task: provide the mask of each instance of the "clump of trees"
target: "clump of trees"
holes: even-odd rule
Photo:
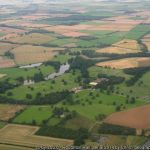
[[[57,61],[48,61],[43,63],[45,64],[43,65],[48,66],[52,66],[56,69],[54,70],[59,70],[59,69],[61,65],[61,63]]]
[[[84,144],[84,140],[89,137],[89,133],[87,129],[81,128],[77,130],[73,130],[71,129],[58,126],[48,126],[44,125],[46,126],[41,127],[37,132],[36,134],[38,135],[47,136],[59,138],[72,139],[74,140],[74,145],[80,145]]]
[[[9,51],[8,51],[4,53],[4,57],[5,56],[11,59],[14,59],[14,54]]]
[[[0,92],[1,94],[6,92],[6,91],[14,88],[18,86],[17,84],[13,84],[8,81],[9,80],[3,80],[5,81],[1,81],[0,84]]]
[[[124,71],[125,73],[133,76],[134,77],[132,77],[128,80],[126,81],[126,85],[129,86],[133,86],[146,72],[150,71],[150,67],[141,67],[143,68],[139,68],[125,69]]]
[[[92,66],[97,62],[93,60],[91,60],[85,59],[79,56],[76,57],[69,60],[70,68],[74,70],[77,69],[79,69],[81,71],[82,77],[87,78],[89,77],[88,68]]]
[[[106,123],[102,123],[104,124],[100,125],[99,130],[98,129],[99,133],[103,134],[107,134],[120,135],[135,135],[136,133],[136,129],[125,127],[117,125],[108,124]]]
[[[119,84],[123,82],[124,82],[125,78],[124,77],[116,76],[109,76],[105,74],[98,74],[98,78],[104,78],[108,79],[107,83],[106,81],[102,81],[101,83],[96,86],[96,88],[99,88],[103,90],[108,90],[110,92],[114,90],[114,86],[115,84]]]

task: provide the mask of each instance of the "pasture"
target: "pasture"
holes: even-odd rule
[[[148,103],[150,99],[150,93],[149,91],[150,87],[150,83],[149,85],[150,81],[150,77],[149,79],[150,72],[148,72],[144,74],[135,84],[136,85],[128,86],[124,83],[123,83],[119,85],[118,86],[119,90],[117,90],[121,93],[128,94],[130,93],[130,96],[138,97],[144,101]],[[141,85],[138,84],[141,82],[143,82],[143,84]],[[131,90],[133,92],[130,92]]]
[[[50,118],[52,114],[52,108],[49,106],[31,106],[29,107],[18,116],[13,120],[13,123],[29,124],[31,124],[33,123],[34,120],[36,125],[41,125],[44,123],[42,122]]]
[[[43,72],[41,73],[45,76],[47,76],[49,74],[54,72],[55,70],[52,66],[48,66],[42,65],[41,66],[33,68],[25,68],[27,69],[23,68],[16,67],[12,68],[4,68],[0,69],[1,78],[7,76],[9,78],[11,78],[11,80],[14,80],[19,77],[24,77],[22,78],[27,79],[29,77],[33,77],[35,73]],[[16,73],[17,71],[17,75]]]
[[[124,79],[128,79],[132,76],[131,75],[125,74],[123,71],[123,70],[118,69],[106,68],[95,66],[93,66],[89,68],[88,71],[89,71],[90,77],[95,78],[99,75],[97,74],[106,74],[112,76],[120,76],[126,78]]]
[[[29,99],[26,99],[26,94],[30,94],[29,93],[32,95],[32,99],[29,100],[32,100],[33,100],[39,92],[42,93],[43,97],[46,94],[53,92],[60,91],[68,89],[69,90],[73,88],[74,87],[79,86],[79,83],[75,82],[75,79],[81,74],[78,72],[77,71],[75,75],[72,75],[72,73],[67,73],[63,75],[58,77],[55,79],[55,83],[52,82],[52,80],[40,82],[29,86],[20,86],[8,91],[8,92],[12,92],[14,94],[11,97],[17,100],[24,100],[25,98],[27,102],[28,100]],[[63,83],[63,80],[66,81],[66,84]],[[33,88],[33,90],[30,89]],[[22,92],[23,91],[25,92]]]
[[[126,98],[123,96],[121,96],[113,94],[107,95],[107,93],[101,93],[97,90],[92,90],[94,91],[88,90],[84,90],[74,95],[73,100],[74,98],[75,104],[73,105],[69,104],[63,105],[63,103],[59,103],[58,105],[55,105],[60,107],[60,106],[68,108],[70,110],[74,110],[80,114],[82,116],[91,120],[95,120],[95,117],[100,114],[103,114],[107,116],[111,114],[116,111],[116,106],[122,106],[121,109],[127,109],[135,107],[141,105],[143,105],[145,102],[141,100],[137,99],[135,104],[126,104]]]
[[[101,62],[96,64],[97,66],[102,67],[107,67],[119,69],[135,68],[141,67],[145,67],[150,66],[150,58],[148,57],[135,57],[133,58],[127,58],[116,60]]]
[[[104,46],[105,45],[110,46],[108,45],[112,45],[112,44],[117,42],[123,39],[125,34],[127,33],[125,32],[114,32],[108,35],[107,34],[103,36],[99,37],[101,38],[90,40],[90,42],[86,40],[83,40],[79,39],[77,43],[78,46],[86,48],[90,48],[97,47],[99,48]]]
[[[140,39],[145,35],[150,32],[150,27],[147,25],[139,25],[134,28],[129,32],[127,34],[125,37],[128,39],[139,40]]]

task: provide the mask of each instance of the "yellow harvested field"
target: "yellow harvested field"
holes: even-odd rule
[[[57,54],[58,53],[54,51],[57,50],[62,50],[61,48],[57,49],[55,48],[51,48],[39,46],[25,45],[18,47],[12,50],[12,52],[13,52],[15,56],[15,60],[16,64],[21,65],[36,63],[45,61],[49,60],[54,57],[53,56]]]
[[[89,34],[79,32],[75,32],[71,31],[73,32],[68,32],[61,34],[68,37],[74,37],[87,36]]]
[[[150,38],[150,34],[148,34],[143,37],[145,38]]]
[[[140,50],[140,46],[136,40],[133,40],[125,39],[123,40],[118,42],[112,45],[114,46],[122,48],[130,49],[133,50],[131,49],[139,51]]]
[[[128,127],[139,129],[150,129],[150,121],[149,117],[150,111],[150,105],[145,105],[147,106],[143,106],[135,108],[125,111],[115,113],[107,117],[105,120],[106,123],[114,124]]]
[[[95,26],[87,25],[75,25],[71,26],[63,25],[57,25],[59,26],[55,26],[43,28],[46,30],[55,32],[59,34],[65,34],[66,32],[66,34],[70,32],[76,32],[82,30],[87,30],[92,27],[93,27]]]
[[[14,48],[18,46],[16,44],[4,43],[0,42],[0,55],[4,55],[5,52],[10,51]]]
[[[0,120],[5,121],[7,121],[15,116],[16,112],[17,112],[25,108],[25,106],[17,105],[9,105],[1,104],[0,107]]]
[[[116,60],[102,62],[95,64],[98,66],[103,67],[107,67],[119,69],[134,68],[143,67],[150,66],[150,57],[135,57],[133,58],[127,58]]]
[[[115,54],[121,54],[134,53],[141,52],[139,50],[135,50],[126,48],[116,47],[111,46],[111,47],[99,49],[100,50],[96,50],[96,52],[100,53],[104,53]]]
[[[109,31],[130,31],[133,27],[134,29],[135,25],[126,23],[113,23],[109,22],[106,24],[97,26],[89,29],[89,30],[98,31],[106,31],[104,30]]]
[[[0,129],[0,139],[1,143],[10,144],[12,144],[20,146],[36,147],[41,146],[64,145],[71,145],[73,144],[73,140],[63,139],[56,138],[46,137],[34,135],[35,133],[39,128],[40,127],[31,126],[21,125],[9,124],[4,127],[5,128]]]
[[[140,46],[136,40],[133,40],[125,39],[123,40],[118,42],[114,44],[110,47],[99,49],[95,52],[101,53],[118,54],[136,53],[140,52]]]
[[[49,27],[49,25],[45,24],[37,24],[26,22],[19,22],[15,24],[18,26],[20,26],[30,28],[38,28]]]
[[[147,41],[143,42],[146,46],[149,52],[150,52],[150,41]]]
[[[15,66],[14,60],[2,57],[1,55],[0,57],[0,68],[4,68],[13,67]]]
[[[0,150],[36,150],[32,148],[23,147],[19,146],[15,146],[11,145],[0,144]]]
[[[6,34],[14,33],[19,34],[25,33],[27,31],[20,29],[11,28],[7,27],[0,27],[0,31]]]
[[[43,44],[51,41],[52,40],[56,39],[52,37],[51,36],[38,33],[31,33],[33,34],[21,35],[14,38],[10,38],[9,41],[16,43],[20,43],[35,44]]]

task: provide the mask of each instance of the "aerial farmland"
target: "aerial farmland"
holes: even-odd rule
[[[40,148],[41,146],[61,149],[66,146],[84,146],[116,146],[118,147],[127,145],[133,147],[145,145],[150,139],[150,121],[149,117],[150,109],[150,9],[150,2],[147,0],[90,0],[60,0],[19,0],[6,0],[4,1],[0,0],[0,150],[32,150]]]

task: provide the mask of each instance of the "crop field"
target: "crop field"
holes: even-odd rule
[[[74,32],[76,31],[72,32],[74,31],[70,32],[66,32],[61,35],[63,35],[69,37],[74,37],[87,36],[89,34],[78,32]]]
[[[4,1],[0,0],[0,150],[32,150],[38,146],[67,145],[74,145],[78,146],[83,145],[110,145],[114,146],[127,145],[136,146],[145,144],[149,138],[144,135],[136,136],[129,128],[144,129],[144,132],[150,129],[150,120],[148,115],[150,114],[150,19],[149,0],[123,0],[125,1],[117,0],[68,0],[20,0],[6,0]],[[120,131],[125,127],[130,132],[130,136],[126,135],[126,130]],[[107,127],[111,129],[106,133]],[[117,126],[108,125],[107,123],[113,124]],[[102,126],[104,130],[101,130]]]
[[[15,105],[9,105],[1,104],[0,107],[0,120],[5,121],[7,121],[15,116],[16,113],[25,108],[25,106]]]
[[[12,50],[12,52],[13,52],[15,56],[15,60],[16,64],[21,65],[36,63],[45,61],[49,60],[53,58],[56,53],[57,55],[57,53],[53,51],[58,50],[60,50],[60,48],[56,49],[57,48],[51,48],[39,46],[25,45],[18,47]]]
[[[73,47],[76,47],[76,46],[77,39],[73,38],[64,38],[62,39],[56,39],[46,44],[51,44],[49,45],[53,44],[51,45],[57,45],[59,47],[67,47],[67,44],[69,48],[69,44],[71,48],[71,44],[74,44]],[[74,46],[74,45],[75,45],[75,46]]]
[[[145,47],[146,46],[148,51],[150,51],[150,34],[146,34],[143,38],[142,41],[144,45],[145,43]]]
[[[115,113],[111,115],[107,118],[106,118],[105,122],[112,124],[116,124],[118,125],[125,126],[138,129],[149,129],[150,127],[150,120],[146,118],[149,118],[150,109],[150,105],[145,105],[147,106],[143,106],[135,108],[125,111],[119,112],[120,113]]]
[[[140,46],[136,40],[133,40],[125,39],[121,41],[113,44],[113,46],[119,47],[122,48],[130,49],[137,50],[137,52],[140,48]]]
[[[97,50],[96,51],[96,52],[101,53],[115,54],[125,54],[132,53],[136,53],[141,52],[137,49],[133,49],[125,48],[117,47],[111,46],[113,47],[104,48]]]
[[[148,51],[150,51],[150,42],[144,42],[144,43],[147,47]]]
[[[0,132],[0,137],[1,143],[10,144],[15,144],[19,146],[21,146],[34,147],[43,145],[45,146],[49,146],[50,144],[55,145],[71,145],[72,143],[72,141],[70,140],[61,139],[45,137],[37,136],[33,134],[40,128],[38,127],[30,126],[20,125],[8,124],[8,125],[1,129]]]
[[[15,65],[15,63],[13,59],[9,59],[5,57],[1,56],[0,57],[0,68],[5,68],[14,67]]]
[[[35,33],[31,33],[33,34],[30,34],[18,36],[14,38],[9,39],[10,42],[16,43],[20,43],[35,44],[42,44],[50,42],[50,41],[55,39],[55,38],[45,34]]]
[[[0,31],[1,31],[6,34],[16,33],[17,34],[25,33],[25,30],[18,29],[6,27],[0,27]]]
[[[31,148],[24,147],[18,146],[14,146],[10,145],[0,144],[0,149],[5,150],[11,150],[9,149],[14,150],[34,150]]]
[[[102,67],[108,67],[120,69],[133,68],[143,67],[150,66],[150,58],[148,57],[137,57],[133,58],[127,58],[116,60],[109,61],[97,63],[96,65]]]
[[[4,55],[5,52],[10,51],[16,47],[18,46],[15,44],[4,43],[0,42],[0,55]]]

